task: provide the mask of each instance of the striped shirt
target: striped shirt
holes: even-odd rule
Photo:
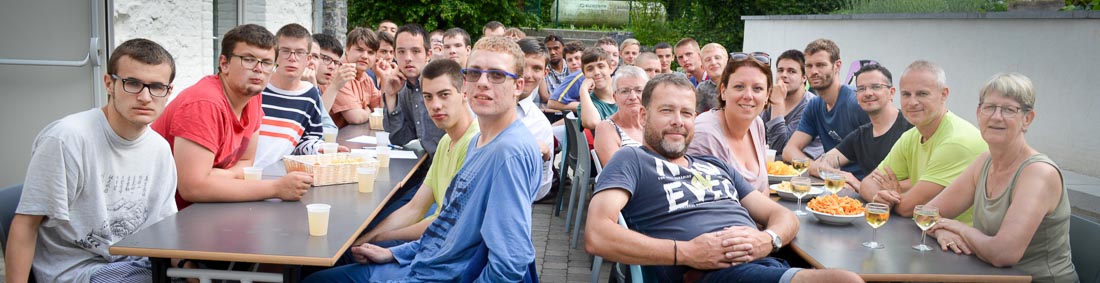
[[[259,167],[265,167],[279,161],[283,156],[288,155],[316,154],[323,142],[322,137],[323,132],[321,111],[322,105],[320,92],[313,85],[302,81],[303,85],[297,90],[291,91],[283,90],[269,84],[263,91],[262,104],[264,115],[259,131],[259,137],[254,166]]]

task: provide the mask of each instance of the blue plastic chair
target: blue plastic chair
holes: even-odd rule
[[[641,266],[637,265],[629,265],[630,279],[631,283],[645,283],[645,282]],[[600,270],[602,269],[603,258],[599,256],[594,256],[591,277],[591,283],[598,283]],[[618,214],[618,224],[624,228],[629,229],[626,223],[625,219],[621,213]],[[624,282],[623,278],[619,278],[618,282]],[[616,276],[619,274],[613,274],[610,276]]]

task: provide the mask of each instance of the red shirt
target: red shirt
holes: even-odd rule
[[[258,93],[251,98],[243,110],[241,118],[237,119],[222,88],[219,75],[208,75],[194,85],[183,90],[165,109],[162,115],[150,127],[165,138],[173,149],[175,138],[180,137],[196,143],[214,153],[215,157],[212,168],[226,169],[235,165],[241,158],[249,146],[252,135],[258,131],[264,116],[261,103],[262,95]],[[191,204],[181,198],[177,191],[176,197],[177,207],[182,209]]]

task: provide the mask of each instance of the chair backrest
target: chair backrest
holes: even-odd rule
[[[587,180],[590,175],[592,168],[592,161],[587,139],[584,138],[583,129],[579,127],[576,118],[572,118],[572,123],[567,122],[567,130],[575,136],[574,142],[570,144],[571,149],[576,161],[576,167],[574,167],[574,177],[573,181],[576,182],[582,178]],[[580,188],[586,188],[586,186],[581,186]],[[581,184],[588,184],[585,182]]]
[[[597,176],[597,180],[600,172],[601,174],[603,167],[601,161],[595,149],[593,149],[590,151]]]
[[[1100,223],[1087,219],[1077,215],[1071,215],[1070,243],[1073,263],[1079,278],[1080,282],[1089,282],[1100,283],[1100,254],[1096,253],[1100,250],[1100,243],[1096,242],[1096,238],[1100,238]]]
[[[565,160],[565,165],[569,168],[574,168],[577,158],[575,149],[578,147],[578,141],[582,135],[578,135],[578,133],[575,129],[579,127],[579,122],[574,112],[569,111],[565,117],[566,137],[564,158]]]
[[[23,188],[23,184],[17,184],[0,190],[0,248],[6,248],[6,245],[9,228],[14,217],[16,209],[20,200],[21,194]]]

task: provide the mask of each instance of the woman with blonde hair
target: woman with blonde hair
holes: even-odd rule
[[[936,238],[942,249],[958,253],[975,254],[982,260],[999,267],[1011,266],[1031,274],[1033,282],[1077,282],[1077,275],[1071,259],[1069,240],[1070,205],[1061,170],[1051,159],[1028,145],[1025,134],[1035,118],[1035,90],[1029,78],[1017,73],[1001,73],[992,77],[981,89],[977,111],[979,129],[989,148],[941,193],[927,204],[938,208],[943,218],[928,232]],[[967,210],[973,205],[973,227],[951,219]]]

